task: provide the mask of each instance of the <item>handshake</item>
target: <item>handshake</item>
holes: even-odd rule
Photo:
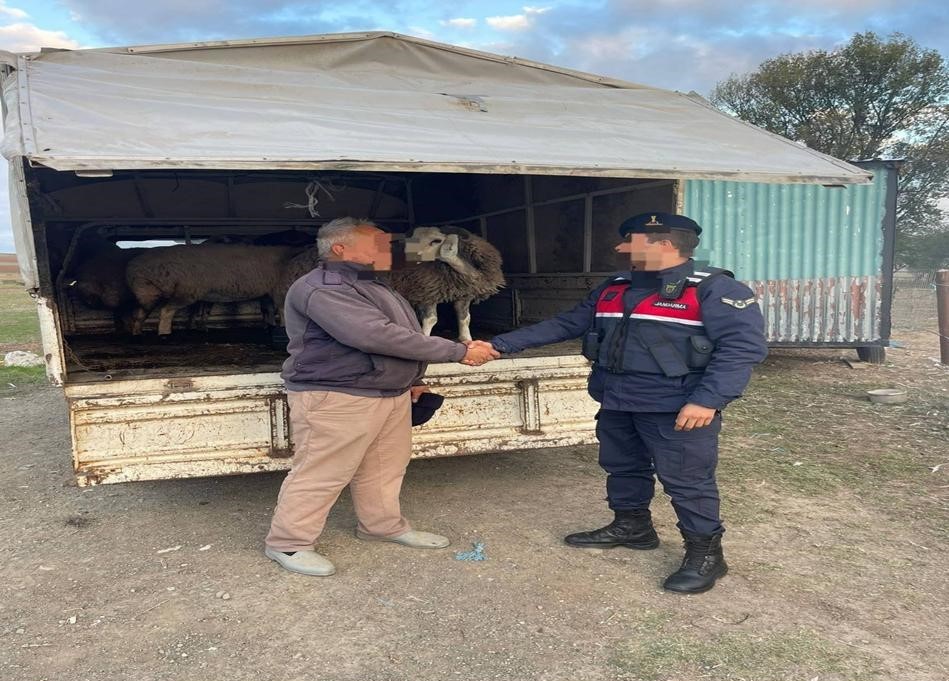
[[[469,366],[480,366],[490,361],[500,358],[500,354],[489,342],[476,340],[463,342],[468,348],[464,358],[459,362]]]

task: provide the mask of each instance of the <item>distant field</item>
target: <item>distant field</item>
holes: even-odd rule
[[[6,394],[13,386],[20,387],[45,383],[45,367],[2,367],[2,357],[5,353],[16,350],[24,350],[40,353],[41,349],[38,318],[35,304],[22,285],[17,283],[0,283],[0,394]]]
[[[5,282],[20,282],[20,272],[15,254],[0,253],[0,283]]]
[[[39,327],[35,303],[21,284],[2,283],[0,287],[0,350],[7,352],[11,350],[22,349],[37,350],[40,342]]]
[[[21,284],[8,284],[0,284],[0,356],[12,350],[29,350],[36,353],[40,352],[40,327],[39,320],[36,315],[36,305]]]

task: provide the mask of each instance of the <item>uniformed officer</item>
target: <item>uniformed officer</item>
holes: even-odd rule
[[[574,308],[546,321],[495,337],[491,342],[497,351],[507,354],[583,336],[583,354],[593,362],[588,393],[602,405],[596,417],[600,465],[607,473],[607,498],[615,519],[603,528],[567,535],[565,542],[576,547],[654,549],[660,543],[649,513],[656,476],[671,499],[685,544],[685,556],[680,568],[663,582],[667,590],[694,594],[710,589],[727,570],[721,547],[723,529],[715,474],[722,410],[745,390],[754,366],[767,356],[762,314],[751,290],[723,269],[696,267],[692,258],[702,227],[686,216],[656,212],[637,215],[624,221],[618,230],[624,239],[616,251],[629,254],[631,269],[612,276]]]

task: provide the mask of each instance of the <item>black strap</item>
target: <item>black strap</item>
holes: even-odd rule
[[[624,301],[624,313],[619,324],[615,328],[612,340],[612,347],[609,348],[607,355],[607,369],[610,371],[619,371],[622,365],[622,357],[625,346],[630,317],[635,305],[627,307],[625,303],[625,297],[632,289],[628,288],[623,291]]]
[[[608,351],[607,360],[607,369],[616,372],[621,371],[624,350],[626,345],[630,325],[629,320],[637,305],[652,294],[648,293],[637,297],[633,300],[629,301],[627,299],[634,289],[628,286],[623,293],[623,305],[624,313],[619,325],[614,334],[612,346]]]

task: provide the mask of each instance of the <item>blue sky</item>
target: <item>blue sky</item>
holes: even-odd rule
[[[554,0],[528,3],[494,0],[438,2],[419,0],[227,0],[0,0],[0,49],[17,52],[47,47],[73,48],[368,30],[389,30],[508,55],[519,56],[656,86],[707,94],[716,83],[731,74],[751,71],[763,60],[782,53],[819,48],[828,49],[847,41],[855,32],[870,30],[886,35],[899,31],[949,57],[949,4],[942,0],[762,0],[749,2],[698,0]],[[7,192],[0,188],[0,252],[12,252]],[[0,186],[6,187],[6,166],[0,163]]]

